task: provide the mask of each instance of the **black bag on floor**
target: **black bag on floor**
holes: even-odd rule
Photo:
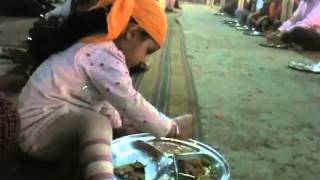
[[[38,17],[40,14],[45,13],[53,9],[54,7],[49,0],[3,0],[1,1],[0,10],[0,15],[9,16],[15,16],[34,17]]]
[[[63,50],[69,47],[83,37],[84,37],[95,32],[101,31],[106,32],[106,15],[110,10],[110,8],[100,8],[95,10],[72,14],[65,18],[54,16],[50,17],[47,21],[45,18],[39,18],[39,20],[35,22],[33,26],[29,31],[28,45],[30,52],[34,59],[36,67],[40,65],[43,61],[53,54]]]
[[[64,20],[62,17],[53,16],[46,20],[45,18],[41,17],[34,23],[32,28],[29,31],[29,36],[27,40],[29,50],[34,60],[34,64],[40,65],[42,61],[43,60],[47,58],[50,54],[52,54],[58,45],[57,39],[59,28],[61,28],[61,26]]]

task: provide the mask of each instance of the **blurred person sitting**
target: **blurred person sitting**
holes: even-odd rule
[[[252,1],[248,0],[247,0],[244,2],[244,6],[241,10],[241,8],[239,8],[235,11],[235,15],[240,25],[242,26],[246,24],[246,20],[248,16],[250,13],[251,7],[253,3]]]
[[[272,29],[277,29],[281,24],[280,19],[282,8],[282,0],[271,0],[268,10],[268,13],[266,19],[261,22],[261,28],[263,32]]]
[[[180,9],[179,11],[180,7],[179,9],[175,7],[177,7],[177,0],[166,0],[166,4],[165,7],[166,5],[165,10],[168,12],[180,12]]]
[[[174,4],[174,8],[179,9],[183,9],[180,7],[179,0],[176,0]]]
[[[269,4],[270,4],[268,0],[264,0],[262,3],[262,6],[256,7],[256,11],[249,14],[246,20],[247,27],[248,25],[250,29],[255,28],[256,28],[256,25],[260,18],[265,16],[267,14],[267,10],[269,6]],[[261,5],[260,3],[259,5]]]
[[[227,0],[225,5],[220,8],[219,12],[222,13],[226,13],[231,16],[234,16],[238,6],[238,0]]]
[[[289,44],[299,49],[312,50],[320,50],[320,0],[301,0],[298,7],[291,18],[282,24],[280,28],[275,32],[270,33],[267,37],[267,40],[275,44]]]
[[[282,0],[272,0],[270,1],[264,1],[263,5],[260,10],[249,15],[247,19],[247,24],[250,28],[254,28],[259,31],[265,32],[267,30],[272,29],[276,29],[279,25],[282,6]]]

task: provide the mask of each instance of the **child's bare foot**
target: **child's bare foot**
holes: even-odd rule
[[[184,114],[186,115],[179,116],[173,119],[178,127],[178,132],[176,132],[176,136],[175,138],[184,140],[195,137],[194,136],[193,127],[193,116],[190,114]]]

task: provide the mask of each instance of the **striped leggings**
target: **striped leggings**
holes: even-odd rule
[[[78,113],[70,113],[57,120],[44,131],[42,133],[36,141],[30,148],[27,153],[32,157],[42,160],[53,161],[63,161],[70,160],[76,157],[84,168],[84,176],[86,180],[110,180],[114,178],[110,145],[112,140],[112,126],[110,121],[106,120],[106,117],[98,113],[88,110],[83,110]]]

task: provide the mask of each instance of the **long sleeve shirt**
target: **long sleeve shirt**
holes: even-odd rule
[[[19,113],[21,118],[20,141],[21,148],[28,148],[41,133],[52,123],[60,117],[70,112],[80,112],[83,108],[91,110],[104,115],[107,121],[111,121],[114,128],[122,126],[122,116],[134,122],[142,131],[151,133],[157,136],[163,136],[167,135],[171,128],[172,122],[162,115],[159,111],[143,98],[141,94],[134,89],[125,60],[123,53],[117,48],[113,42],[105,42],[97,44],[86,44],[78,43],[66,50],[50,57],[35,71],[20,94],[19,105]]]
[[[320,34],[320,0],[308,0],[310,1],[301,0],[297,9],[294,13],[292,17],[290,19],[283,23],[279,30],[282,31],[290,32],[293,28],[297,27],[301,27],[307,29],[313,30]]]

